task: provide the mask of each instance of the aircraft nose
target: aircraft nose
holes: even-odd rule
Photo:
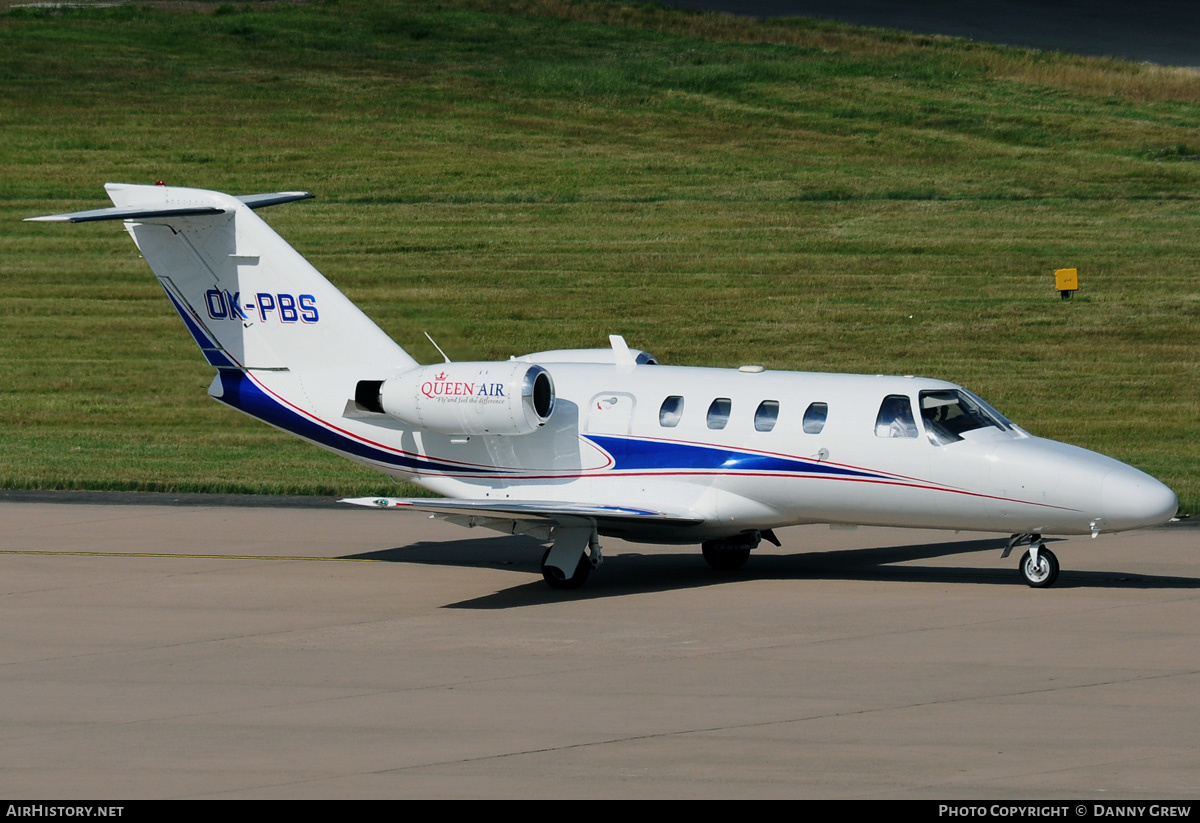
[[[1178,500],[1173,491],[1149,475],[1130,467],[1123,467],[1106,474],[1102,486],[1102,500],[1105,530],[1123,530],[1160,525],[1170,520],[1177,512]]]

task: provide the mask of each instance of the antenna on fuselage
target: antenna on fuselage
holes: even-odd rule
[[[452,362],[451,360],[429,334],[428,332],[423,332],[429,341],[435,348],[444,358],[444,362],[448,363]]]
[[[614,361],[615,365],[620,366],[632,367],[636,365],[636,360],[622,335],[609,335],[609,341],[614,353]]]

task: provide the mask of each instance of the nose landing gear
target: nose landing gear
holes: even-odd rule
[[[1054,553],[1047,548],[1040,534],[1020,534],[1012,537],[1006,547],[1002,557],[1007,557],[1015,547],[1027,543],[1031,546],[1020,559],[1019,570],[1026,584],[1034,588],[1046,588],[1054,585],[1057,580],[1060,569],[1059,561]]]
[[[1050,550],[1043,547],[1039,549],[1036,546],[1025,552],[1020,562],[1020,571],[1025,581],[1030,587],[1039,588],[1050,587],[1056,582],[1060,568],[1058,559]]]

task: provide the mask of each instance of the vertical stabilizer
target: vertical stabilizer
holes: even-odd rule
[[[114,207],[29,219],[56,222],[122,221],[209,363],[219,370],[208,391],[217,400],[347,456],[373,464],[386,461],[343,428],[343,410],[354,397],[358,381],[382,381],[419,365],[254,213],[254,209],[310,197],[305,191],[235,196],[212,191],[161,186],[107,184]]]
[[[117,208],[111,211],[129,214],[142,210],[146,217],[124,217],[125,226],[210,363],[218,367],[257,370],[323,371],[349,369],[369,373],[402,371],[417,365],[411,358],[274,231],[241,199],[216,192],[160,186],[108,184],[106,189]],[[271,196],[257,195],[245,199],[263,201]]]

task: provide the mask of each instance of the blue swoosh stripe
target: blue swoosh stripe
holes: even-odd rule
[[[181,306],[169,289],[163,286],[164,290],[172,304],[183,320],[189,332],[202,350],[218,349],[219,347],[192,318],[187,310]]]
[[[391,453],[333,431],[288,408],[267,394],[240,370],[221,369],[219,373],[223,392],[220,401],[263,421],[309,440],[346,454],[350,454],[379,463],[417,472],[430,471],[477,474],[500,474],[495,469],[467,467]]]
[[[786,473],[871,478],[881,478],[885,475],[812,461],[742,451],[721,447],[595,435],[586,437],[614,457],[615,465],[608,471],[665,470],[695,470]],[[510,473],[495,468],[463,466],[388,452],[331,430],[288,408],[259,388],[242,370],[224,369],[219,370],[222,387],[221,402],[282,429],[335,450],[382,464],[417,472],[437,472],[482,475]]]
[[[886,475],[827,464],[822,462],[744,451],[723,447],[595,435],[586,435],[588,439],[612,454],[616,462],[613,471],[656,470],[695,470],[819,474],[838,476],[880,478]]]
[[[209,364],[221,368],[228,368],[235,369],[239,368],[238,364],[233,362],[219,349],[210,349],[204,348],[202,352]]]

